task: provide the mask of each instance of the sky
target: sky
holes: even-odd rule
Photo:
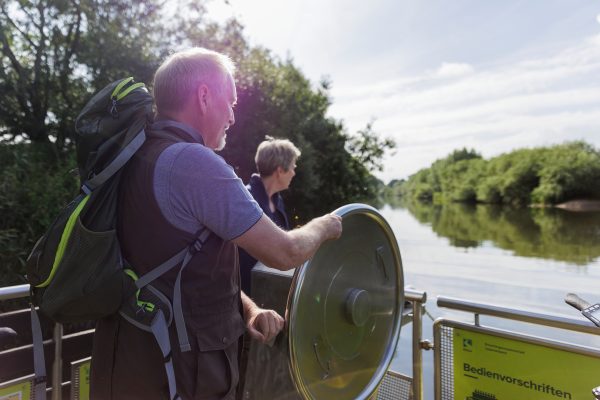
[[[374,173],[385,182],[405,178],[455,150],[466,147],[477,151],[488,158],[519,148],[553,145],[573,140],[584,140],[600,149],[600,2],[584,0],[285,0],[212,0],[208,5],[209,18],[220,21],[235,17],[244,25],[250,44],[263,46],[282,59],[290,58],[315,85],[323,78],[330,80],[332,104],[328,115],[342,122],[351,135],[372,122],[375,133],[396,140],[397,149],[384,157],[384,171]]]

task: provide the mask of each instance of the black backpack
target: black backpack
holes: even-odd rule
[[[118,311],[124,297],[133,292],[132,281],[124,272],[116,230],[117,197],[121,169],[145,141],[145,127],[152,117],[152,98],[142,83],[134,83],[132,78],[113,82],[97,94],[88,102],[76,120],[76,136],[77,159],[82,192],[63,209],[45,234],[37,242],[26,263],[27,278],[31,286],[33,303],[49,318],[60,323],[97,319]]]
[[[180,275],[191,256],[207,239],[209,231],[202,232],[196,242],[140,278],[127,265],[123,259],[116,231],[117,219],[118,193],[122,169],[146,140],[146,129],[153,120],[152,97],[142,83],[135,83],[132,77],[111,83],[94,96],[85,106],[76,120],[76,135],[77,161],[81,185],[81,193],[64,208],[47,231],[36,243],[26,263],[27,278],[31,288],[32,327],[34,342],[34,364],[36,379],[36,396],[45,396],[45,384],[46,378],[41,331],[35,306],[53,321],[61,323],[95,320],[118,312],[127,320],[140,328],[153,333],[163,353],[171,400],[177,398],[173,368],[171,363],[168,327],[174,317],[182,351],[186,351],[189,346],[181,309],[180,288]],[[148,284],[178,264],[181,272],[175,285],[173,307],[167,297]]]

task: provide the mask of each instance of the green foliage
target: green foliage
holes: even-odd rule
[[[546,161],[539,172],[540,183],[532,192],[532,200],[536,203],[558,203],[575,198],[600,197],[600,152],[584,142],[573,142],[565,145],[561,148],[549,148],[544,156]]]
[[[382,171],[383,169],[382,158],[386,151],[392,150],[397,146],[394,140],[389,138],[381,139],[373,130],[373,123],[369,123],[363,130],[358,131],[356,136],[350,137],[348,141],[348,146],[350,153],[354,155],[363,166],[372,171],[375,170]]]
[[[22,138],[41,143],[54,143],[54,156],[62,156],[68,143],[74,136],[74,120],[77,112],[92,94],[111,81],[131,74],[143,81],[150,81],[165,46],[163,37],[168,37],[166,29],[160,25],[157,16],[158,1],[150,0],[135,2],[120,0],[5,0],[0,3],[0,118],[0,134],[8,135],[11,139]]]
[[[373,199],[383,184],[369,172],[381,168],[381,158],[386,150],[393,148],[393,141],[379,139],[370,125],[354,136],[349,134],[341,123],[326,116],[330,101],[326,80],[314,86],[290,60],[282,61],[272,56],[267,49],[250,46],[244,36],[243,28],[235,19],[222,26],[204,21],[203,2],[181,0],[178,15],[165,21],[161,2],[157,0],[130,1],[120,0],[5,0],[0,2],[0,137],[9,137],[0,144],[0,260],[2,285],[22,283],[24,261],[35,242],[45,231],[59,211],[77,192],[77,177],[69,172],[75,168],[73,144],[74,121],[79,111],[92,94],[113,80],[127,76],[149,83],[159,63],[171,49],[192,46],[204,46],[230,55],[237,64],[238,107],[236,111],[236,123],[228,133],[228,144],[223,155],[245,182],[254,170],[254,155],[258,144],[268,135],[291,139],[302,151],[292,188],[285,196],[294,223],[300,223],[349,202],[362,201],[377,205]]]
[[[436,203],[455,202],[474,202],[495,204],[528,205],[532,203],[543,204],[557,204],[571,199],[600,197],[600,152],[584,142],[573,142],[555,146],[532,149],[521,149],[486,160],[473,151],[464,149],[456,151],[447,157],[433,163],[431,167],[418,172],[394,189],[395,194],[422,201],[432,201]]]
[[[0,278],[2,285],[24,283],[23,271],[24,262],[35,242],[45,231],[63,206],[77,194],[78,186],[78,179],[75,173],[70,173],[75,167],[74,151],[63,161],[56,161],[47,150],[47,144],[0,145],[0,264],[2,268]]]
[[[450,164],[465,160],[481,159],[481,155],[473,149],[462,148],[464,149],[455,150],[445,159],[441,161]]]

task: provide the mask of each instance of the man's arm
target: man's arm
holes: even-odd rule
[[[341,217],[332,214],[328,214],[313,220],[300,228],[289,231],[282,230],[263,214],[258,222],[242,235],[232,241],[258,260],[270,267],[282,270],[286,270],[296,267],[312,257],[322,243],[329,239],[337,239],[342,233]]]

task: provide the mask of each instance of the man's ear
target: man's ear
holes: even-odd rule
[[[202,84],[198,86],[197,93],[196,93],[199,106],[199,109],[202,115],[206,114],[207,112],[210,99],[210,93],[209,89],[206,84]]]

